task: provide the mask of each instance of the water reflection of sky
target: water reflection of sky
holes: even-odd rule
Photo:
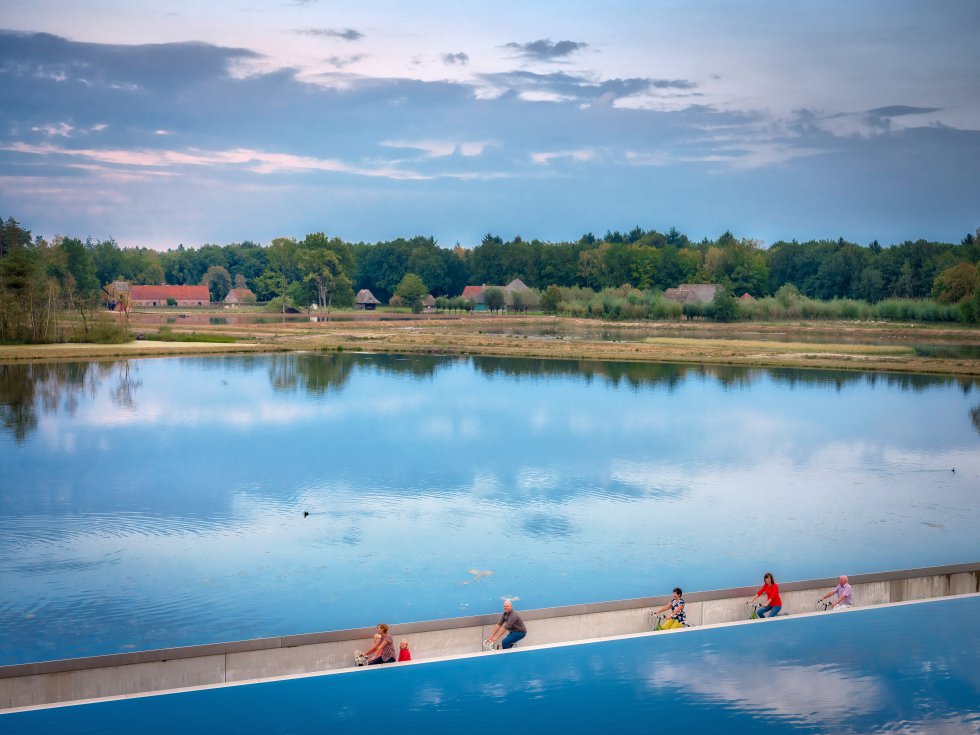
[[[753,584],[765,568],[790,579],[976,560],[980,445],[969,411],[978,401],[973,384],[935,378],[834,373],[371,356],[277,356],[136,361],[40,375],[31,431],[0,433],[0,617],[0,661],[47,658],[433,618],[496,610],[502,596],[516,596],[525,608],[662,593],[678,583],[690,590]]]
[[[980,725],[980,638],[974,634],[980,598],[970,598],[748,625],[507,654],[488,654],[469,659],[358,670],[351,673],[0,716],[6,733],[128,733],[136,721],[147,735],[166,732],[309,733],[357,731],[375,725],[404,732],[448,733],[559,732],[568,735],[599,732],[852,733],[976,733]]]

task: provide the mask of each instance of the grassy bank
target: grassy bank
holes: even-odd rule
[[[164,355],[312,350],[507,356],[580,360],[612,360],[845,369],[941,374],[980,377],[980,359],[920,356],[912,349],[915,344],[980,346],[980,329],[960,326],[823,322],[791,322],[718,324],[701,322],[619,323],[614,326],[566,317],[526,316],[456,316],[424,315],[418,319],[383,321],[379,318],[321,322],[295,320],[282,322],[172,326],[174,336],[195,334],[192,339],[236,340],[232,342],[153,342],[145,340],[113,345],[83,345],[77,344],[0,346],[0,361],[68,360]],[[132,315],[131,330],[150,332],[152,320],[141,326],[140,315]]]

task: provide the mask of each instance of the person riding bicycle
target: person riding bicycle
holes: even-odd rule
[[[835,588],[819,598],[818,603],[834,595],[837,595],[837,599],[831,607],[831,609],[836,610],[846,609],[852,607],[853,603],[853,591],[846,575],[840,575],[838,584]]]
[[[685,623],[684,602],[681,588],[677,587],[672,590],[672,599],[660,609],[655,611],[655,614],[663,613],[669,609],[670,613],[660,628],[665,630],[673,628],[682,627]]]
[[[767,604],[763,607],[759,608],[756,613],[759,618],[765,618],[769,613],[769,617],[774,617],[779,614],[782,607],[781,599],[777,585],[771,572],[764,573],[764,584],[752,599],[750,604],[756,601],[761,596],[765,595],[767,599]]]
[[[363,655],[367,659],[367,665],[374,665],[392,663],[396,660],[394,649],[393,639],[389,632],[389,625],[381,623],[377,625],[376,643],[367,651]]]
[[[507,599],[503,604],[503,612],[499,621],[487,641],[491,646],[495,644],[497,640],[506,630],[507,634],[500,646],[504,649],[508,649],[526,636],[526,627],[520,615],[514,611],[511,600]]]

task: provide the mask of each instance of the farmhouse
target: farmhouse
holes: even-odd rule
[[[195,307],[208,306],[210,302],[210,294],[207,286],[199,285],[193,286],[183,285],[179,286],[157,285],[132,285],[129,292],[129,301],[131,306],[154,307],[164,307],[171,304],[182,307]]]

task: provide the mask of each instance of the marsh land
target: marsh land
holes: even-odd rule
[[[483,355],[585,360],[614,360],[870,370],[980,376],[980,328],[916,323],[848,322],[720,323],[693,321],[669,322],[612,322],[540,315],[438,314],[409,314],[389,312],[337,312],[331,315],[281,315],[249,310],[170,310],[135,311],[127,316],[130,332],[147,338],[121,344],[0,345],[0,362],[243,352],[304,351],[356,351],[377,353]],[[234,338],[235,342],[221,343],[157,341],[152,339],[163,326],[175,335]]]

